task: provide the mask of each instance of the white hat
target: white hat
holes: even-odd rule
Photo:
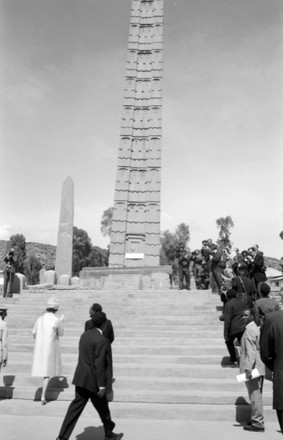
[[[58,310],[59,308],[59,303],[58,299],[54,296],[52,297],[50,297],[47,303],[47,304],[46,308],[48,309],[50,308]]]

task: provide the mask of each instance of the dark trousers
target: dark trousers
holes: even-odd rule
[[[211,286],[213,292],[217,291],[219,293],[221,289],[221,274],[219,270],[218,269],[215,269],[211,270],[211,276],[212,284],[215,283],[217,290],[212,287],[214,286]]]
[[[68,440],[72,433],[79,418],[89,399],[90,399],[94,407],[97,411],[103,424],[105,432],[105,435],[111,437],[111,435],[115,425],[111,418],[110,412],[108,404],[106,397],[100,398],[97,394],[86,389],[81,387],[75,386],[75,398],[69,406],[60,430],[59,435],[60,439]]]
[[[4,278],[3,295],[4,297],[7,296],[7,292],[8,290],[8,295],[9,297],[12,296],[12,289],[14,277],[14,272],[9,271],[5,271],[4,274]]]
[[[189,269],[181,269],[183,268],[179,269],[179,289],[190,289],[190,274]]]
[[[241,340],[241,338],[244,332],[241,332],[234,335],[232,335],[227,338],[229,339],[225,341],[230,357],[231,362],[237,362],[237,357],[234,344],[235,339],[238,339],[239,343]]]
[[[283,410],[276,410],[278,420],[282,434],[283,434]]]

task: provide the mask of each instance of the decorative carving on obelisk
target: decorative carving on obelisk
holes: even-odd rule
[[[59,225],[57,244],[56,255],[55,270],[58,284],[61,275],[68,275],[70,278],[72,275],[72,262],[73,240],[73,233],[74,211],[74,184],[72,179],[68,177],[63,184],[61,201],[61,205]]]
[[[126,80],[118,157],[118,165],[110,246],[109,266],[116,267],[158,266],[160,249],[160,214],[161,128],[163,53],[163,0],[132,0],[126,71]]]

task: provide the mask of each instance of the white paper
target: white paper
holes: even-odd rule
[[[246,378],[246,374],[244,373],[242,374],[240,374],[236,376],[236,378],[239,384],[240,383],[245,382],[250,379],[248,379]],[[254,368],[256,369],[253,369],[251,373],[252,373],[252,379],[256,378],[260,376],[258,369]]]

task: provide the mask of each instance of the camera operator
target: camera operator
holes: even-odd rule
[[[14,279],[15,271],[15,266],[14,249],[12,248],[6,255],[4,258],[4,261],[6,264],[4,271],[4,280],[3,297],[12,297],[12,288]]]

